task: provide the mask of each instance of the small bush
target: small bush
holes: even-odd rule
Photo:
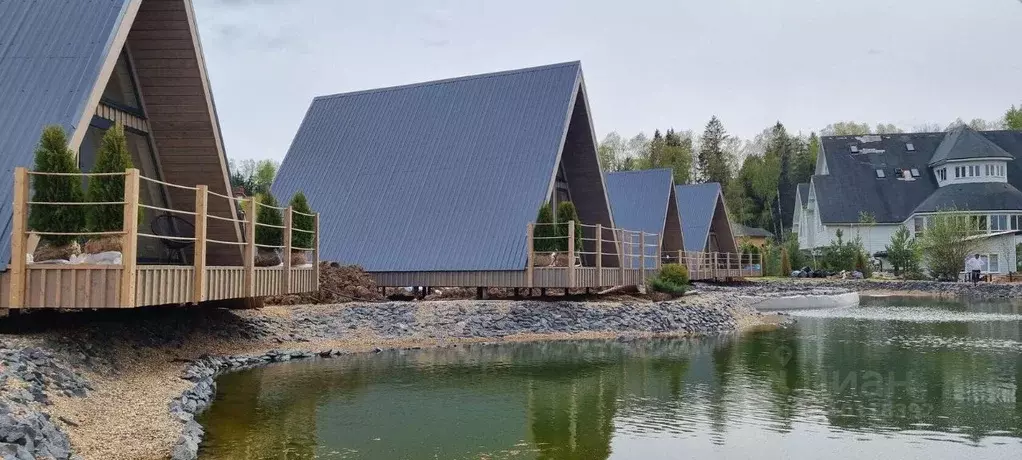
[[[568,251],[568,222],[574,221],[575,225],[574,235],[576,251],[583,251],[582,227],[575,206],[570,202],[560,202],[557,209],[558,234],[561,238],[556,239],[558,250],[563,251]]]
[[[657,277],[665,281],[682,286],[689,284],[689,276],[687,267],[679,264],[664,264],[662,267]]]
[[[80,173],[74,153],[67,147],[68,141],[64,130],[59,126],[48,126],[44,130],[35,153],[35,161],[34,170],[41,172]],[[85,215],[79,206],[33,205],[30,211],[28,224],[30,229],[43,232],[55,232],[70,233],[83,231],[85,227]],[[81,178],[77,176],[33,176],[33,189],[32,202],[84,202]],[[76,241],[78,237],[67,235],[47,235],[40,238],[42,242],[56,246],[64,246]]]
[[[553,215],[551,207],[549,203],[545,203],[539,209],[534,230],[534,250],[538,252],[553,252],[557,250],[557,242],[555,238],[557,235],[557,230],[553,225]]]
[[[295,212],[292,217],[292,246],[299,248],[312,248],[313,242],[313,234],[307,232],[313,230],[314,224],[314,217],[305,214],[312,214],[312,210],[304,193],[300,191],[291,198],[290,205]]]
[[[258,206],[257,217],[257,223],[262,224],[278,226],[283,226],[283,218],[280,210],[275,208],[278,204],[272,194],[266,193],[258,197],[257,201],[267,206]],[[280,228],[257,225],[255,231],[256,235],[255,238],[256,244],[267,246],[281,246],[283,243],[283,232]]]
[[[864,278],[869,278],[872,274],[872,267],[865,253],[861,251],[856,254],[855,263],[855,270],[861,272]]]
[[[686,291],[686,285],[679,285],[666,280],[660,277],[655,277],[649,280],[648,285],[651,290],[656,292],[660,292],[676,296],[683,295]]]

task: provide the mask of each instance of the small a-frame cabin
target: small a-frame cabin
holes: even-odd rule
[[[685,247],[684,257],[691,279],[718,279],[751,276],[762,276],[761,265],[756,255],[743,255],[739,253],[721,187],[719,183],[702,183],[704,184],[680,185],[675,187],[677,202],[681,216]]]
[[[243,216],[229,186],[228,166],[199,38],[191,0],[95,0],[87,1],[0,1],[0,126],[5,126],[0,141],[0,259],[12,262],[2,274],[2,308],[52,307],[69,308],[127,307],[246,298],[317,289],[316,267],[291,268],[286,256],[280,267],[253,267],[253,212]],[[76,153],[84,178],[91,170],[104,133],[117,122],[124,127],[134,168],[125,172],[125,225],[122,232],[122,264],[100,265],[30,263],[27,259],[41,233],[27,227],[27,215],[34,207],[54,204],[29,202],[34,151],[45,126],[58,125],[68,133],[69,148]],[[140,211],[139,223],[128,223]]]
[[[363,266],[381,286],[462,287],[593,287],[641,283],[644,271],[622,268],[619,244],[621,229],[615,229],[596,149],[596,142],[580,62],[558,64],[314,98],[272,186],[275,195],[284,199],[303,189],[313,208],[324,211],[322,252],[325,259]],[[545,202],[556,206],[567,200],[575,205],[583,234],[578,248],[574,237],[565,238],[567,248],[551,257],[536,253],[536,240],[544,233],[535,228],[538,210]]]
[[[677,263],[680,251],[684,249],[681,220],[675,195],[675,187],[672,169],[652,169],[648,170],[612,172],[606,175],[607,190],[616,224],[624,228],[660,235],[659,252],[662,256],[662,262]],[[657,262],[653,257],[657,252],[657,248],[646,248],[646,264],[654,268]],[[625,261],[626,266],[636,268],[639,262],[633,257]],[[622,244],[636,244],[637,242],[624,240]]]

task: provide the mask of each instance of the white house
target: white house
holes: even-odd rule
[[[1015,252],[1016,234],[1022,227],[1022,182],[1022,165],[1016,164],[1015,157],[1022,154],[1022,131],[975,131],[965,125],[950,132],[823,137],[814,175],[809,183],[798,185],[792,228],[798,235],[800,248],[817,248],[829,245],[841,230],[844,239],[859,237],[870,255],[884,251],[898,227],[905,226],[918,235],[924,231],[935,212],[954,210],[971,219],[987,234],[976,236],[984,241],[979,246],[985,271],[1003,273],[1015,270]]]

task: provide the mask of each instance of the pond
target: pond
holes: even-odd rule
[[[1022,458],[1022,309],[1014,305],[895,298],[867,299],[857,308],[792,312],[798,323],[781,330],[707,339],[561,342],[463,346],[454,348],[360,354],[326,360],[277,364],[221,376],[215,403],[199,420],[208,430],[199,454],[202,459],[266,458],[439,459],[618,459],[717,458],[948,458],[991,459]]]

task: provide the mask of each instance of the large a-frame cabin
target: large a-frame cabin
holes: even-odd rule
[[[0,259],[12,264],[3,274],[2,307],[119,307],[252,297],[315,289],[315,269],[293,277],[286,261],[280,276],[252,267],[252,239],[246,235],[239,204],[230,191],[228,168],[191,0],[96,0],[88,1],[26,1],[0,2],[0,126],[5,126],[0,141]],[[25,255],[11,252],[13,247],[31,254],[32,232],[23,221],[30,210],[25,198],[32,178],[15,173],[33,165],[33,154],[44,126],[59,125],[68,133],[69,148],[77,153],[81,171],[90,172],[105,131],[117,122],[124,127],[138,182],[134,196],[125,196],[126,202],[135,199],[144,207],[140,225],[126,226],[124,264],[99,267],[23,263]],[[169,237],[193,244],[172,245]],[[180,234],[167,236],[164,227]]]

